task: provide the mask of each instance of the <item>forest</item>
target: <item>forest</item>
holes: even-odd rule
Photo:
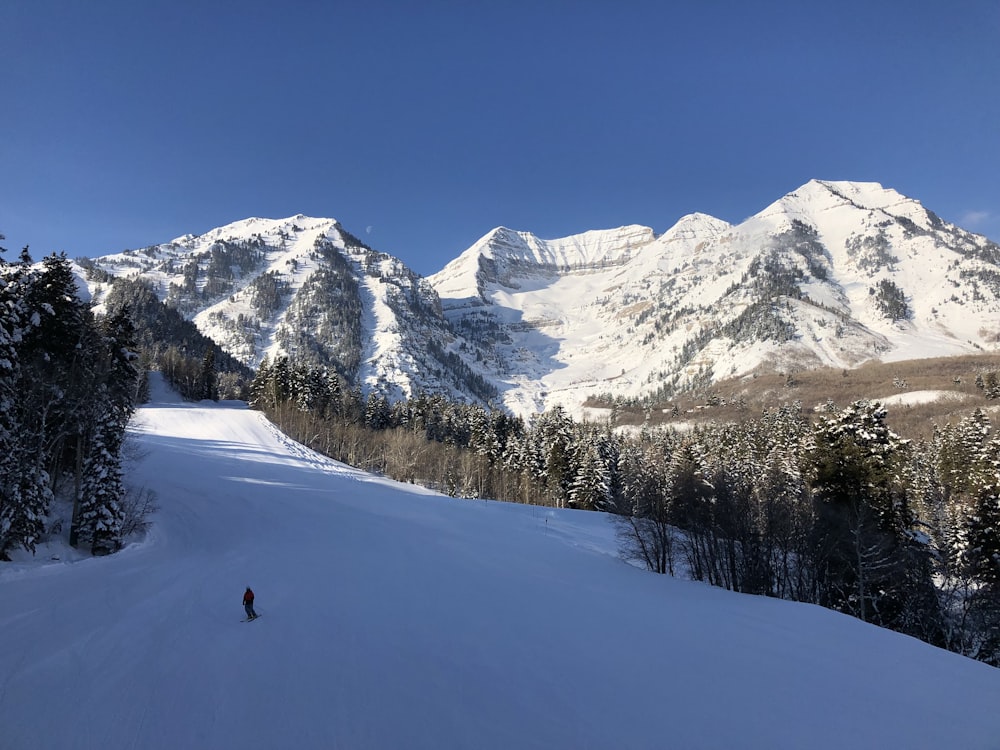
[[[19,547],[31,551],[46,534],[59,532],[63,519],[52,506],[65,498],[71,504],[69,544],[86,548],[94,554],[108,554],[119,549],[124,538],[143,522],[141,509],[149,506],[148,499],[127,490],[121,465],[128,422],[138,401],[142,400],[145,380],[141,378],[132,320],[122,311],[97,318],[78,296],[75,278],[66,255],[51,255],[36,266],[25,248],[16,264],[0,257],[0,560],[8,560],[12,550]]]

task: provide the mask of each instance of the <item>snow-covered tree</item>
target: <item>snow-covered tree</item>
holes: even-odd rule
[[[568,494],[570,504],[575,508],[591,510],[608,508],[611,500],[611,477],[609,468],[600,452],[600,446],[596,439],[589,439],[577,446],[577,455],[575,461],[575,473],[570,483]]]
[[[914,607],[926,607],[931,573],[927,554],[914,530],[916,524],[902,474],[907,444],[885,425],[886,410],[879,402],[859,401],[835,415],[821,419],[816,428],[812,484],[816,506],[814,534],[814,563],[817,571],[820,603],[888,627],[900,624]]]
[[[529,441],[534,455],[533,465],[539,468],[539,476],[544,478],[547,496],[555,507],[565,507],[570,483],[572,479],[572,446],[574,438],[574,426],[571,419],[562,407],[558,405],[536,417],[531,426]],[[528,471],[533,471],[535,467],[528,467]]]
[[[265,410],[273,405],[270,400],[268,386],[271,373],[271,367],[269,359],[266,354],[258,367],[249,388],[249,397],[248,404],[250,408],[254,409]]]
[[[46,361],[31,350],[37,346],[37,337],[44,320],[53,314],[52,307],[43,303],[40,289],[41,275],[31,268],[31,262],[25,248],[20,264],[12,265],[0,260],[0,560],[9,559],[9,553],[18,546],[33,552],[44,530],[44,521],[52,496],[50,475],[46,468],[49,456],[48,423],[52,401],[61,394],[45,380],[45,373],[35,371],[33,365]]]
[[[995,590],[1000,595],[1000,440],[993,439],[983,445],[974,463],[970,464],[970,473],[974,477],[968,514],[964,516],[963,542],[961,554],[962,562],[975,581],[983,587]]]
[[[373,391],[369,395],[366,404],[364,417],[366,426],[375,430],[379,430],[386,429],[390,424],[390,410],[387,398],[383,395],[378,394]]]
[[[677,537],[675,533],[673,499],[666,489],[662,472],[658,471],[655,457],[636,443],[624,447],[619,456],[618,467],[622,478],[620,494],[615,498],[616,530],[621,555],[626,559],[642,563],[653,572],[673,575],[675,571],[675,549]]]
[[[103,410],[94,424],[86,455],[82,464],[82,480],[78,491],[79,503],[75,525],[77,529],[76,544],[89,544],[93,554],[105,554],[116,551],[120,546],[124,515],[121,508],[121,502],[125,494],[120,452],[123,435],[113,413]]]
[[[122,447],[128,422],[134,409],[135,384],[139,374],[135,364],[138,355],[134,351],[134,332],[130,319],[123,310],[104,319],[100,327],[101,340],[100,359],[96,364],[89,405],[90,417],[87,421],[87,427],[83,432],[80,480],[77,492],[77,509],[74,515],[73,540],[79,544],[89,544],[93,553],[104,554],[116,551],[122,543],[122,532],[125,516],[121,506],[126,494],[122,468]]]

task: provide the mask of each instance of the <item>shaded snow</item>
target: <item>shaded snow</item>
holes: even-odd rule
[[[4,750],[156,748],[642,748],[997,748],[1000,731],[1000,671],[821,608],[736,594],[635,569],[615,558],[612,530],[601,514],[452,499],[361,473],[311,452],[238,403],[181,404],[159,387],[132,427],[147,455],[132,478],[158,492],[161,508],[149,539],[110,558],[0,565],[0,745]],[[245,625],[240,602],[245,585],[255,588],[261,620]]]

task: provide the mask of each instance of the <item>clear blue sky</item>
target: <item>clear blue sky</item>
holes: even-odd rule
[[[349,230],[423,274],[433,273],[496,225],[552,237],[637,222],[662,233],[683,215],[696,210],[738,222],[812,178],[877,181],[920,200],[944,218],[1000,241],[1000,1],[694,2],[440,2],[257,2],[2,0],[0,17],[0,227],[11,258],[26,243],[37,258],[54,250],[89,256],[150,245],[251,216],[282,217],[300,213],[338,218]]]

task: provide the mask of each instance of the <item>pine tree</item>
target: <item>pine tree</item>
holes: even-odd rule
[[[527,470],[539,472],[535,475],[543,477],[546,485],[546,493],[552,505],[556,507],[565,507],[570,482],[573,475],[571,462],[572,456],[570,447],[573,440],[573,426],[572,421],[561,406],[558,405],[536,417],[532,426],[530,440],[534,455],[533,466]]]
[[[927,582],[921,576],[931,574],[924,569],[916,580],[908,580],[908,564],[919,555],[911,531],[916,523],[901,476],[906,444],[885,425],[886,410],[877,402],[858,401],[835,416],[821,419],[815,430],[815,449],[813,453],[813,489],[816,506],[814,562],[817,570],[821,604],[855,615],[864,620],[891,627],[905,614],[911,598],[923,598]]]
[[[621,553],[624,558],[641,562],[652,572],[674,575],[675,546],[673,497],[666,491],[661,473],[657,471],[655,460],[636,445],[630,445],[621,451],[619,458],[619,472],[623,478],[621,489],[614,507],[617,532]]]
[[[119,311],[102,321],[101,332],[100,362],[96,370],[90,406],[91,415],[83,444],[85,453],[81,458],[81,479],[77,492],[77,510],[74,516],[73,541],[79,544],[89,544],[93,554],[106,554],[116,551],[121,546],[124,515],[122,504],[126,492],[121,465],[121,451],[128,422],[134,409],[135,384],[139,374],[135,364],[138,355],[134,351],[134,329],[126,311]]]
[[[44,467],[44,454],[25,450],[31,443],[38,444],[41,440],[40,430],[21,430],[20,438],[29,438],[7,456],[2,466],[4,489],[3,507],[0,511],[0,560],[8,558],[8,552],[17,545],[33,553],[44,532],[46,515],[53,497],[50,476]]]
[[[684,531],[683,548],[691,576],[696,580],[706,580],[715,585],[721,583],[717,578],[718,551],[715,544],[717,533],[714,503],[716,498],[716,488],[713,484],[704,459],[705,448],[700,441],[701,435],[696,432],[682,440],[669,455],[664,474],[665,490],[672,499],[674,523]]]
[[[137,390],[130,320],[123,314],[111,314],[98,325],[85,304],[79,300],[72,269],[64,254],[44,258],[40,268],[32,266],[26,250],[16,268],[0,262],[0,529],[0,558],[7,558],[11,549],[18,546],[33,552],[44,531],[57,478],[73,476],[78,501],[70,539],[75,542],[83,522],[96,551],[112,551],[118,545],[121,515],[114,502],[123,495],[120,466],[120,449]]]
[[[964,547],[962,557],[967,570],[980,585],[1000,592],[1000,440],[993,440],[983,446],[979,456],[977,471],[973,472],[976,484],[963,532]]]
[[[574,462],[576,470],[568,491],[569,501],[572,507],[588,510],[605,509],[609,506],[611,498],[611,490],[610,473],[600,453],[598,444],[594,441],[585,439],[583,443],[577,446],[578,456]]]
[[[44,522],[52,498],[51,479],[47,466],[53,454],[51,437],[56,405],[64,393],[52,376],[58,372],[44,348],[41,333],[52,327],[49,321],[56,309],[45,296],[45,275],[30,268],[30,259],[24,251],[21,263],[14,267],[3,264],[0,268],[0,426],[0,559],[8,559],[11,550],[19,546],[33,552],[44,531]]]
[[[219,399],[214,348],[209,348],[204,355],[202,362],[200,384],[201,399],[216,401]]]
[[[386,429],[390,423],[390,411],[388,402],[385,396],[371,392],[368,397],[364,414],[365,423],[370,429],[379,430]]]
[[[275,405],[271,400],[268,386],[271,375],[271,369],[268,357],[265,356],[258,367],[250,386],[250,390],[248,406],[253,409],[265,410]]]
[[[116,551],[120,547],[122,525],[125,518],[120,505],[125,492],[121,466],[120,449],[123,436],[114,414],[106,402],[101,406],[105,409],[98,417],[89,440],[87,453],[83,461],[82,480],[79,490],[78,529],[76,540],[78,544],[89,544],[93,554],[105,554]]]
[[[287,356],[279,356],[274,361],[269,374],[267,399],[273,407],[283,404],[290,398],[292,391],[291,365]]]
[[[502,451],[500,436],[496,430],[492,415],[482,408],[476,407],[469,411],[469,448],[477,454],[486,458],[494,463]]]
[[[18,481],[14,481],[20,458],[16,449],[19,444],[18,438],[21,427],[17,405],[20,364],[16,343],[21,337],[22,318],[25,312],[22,293],[23,273],[0,258],[0,560],[8,559],[8,552],[22,542],[16,527],[20,513],[21,501]]]

